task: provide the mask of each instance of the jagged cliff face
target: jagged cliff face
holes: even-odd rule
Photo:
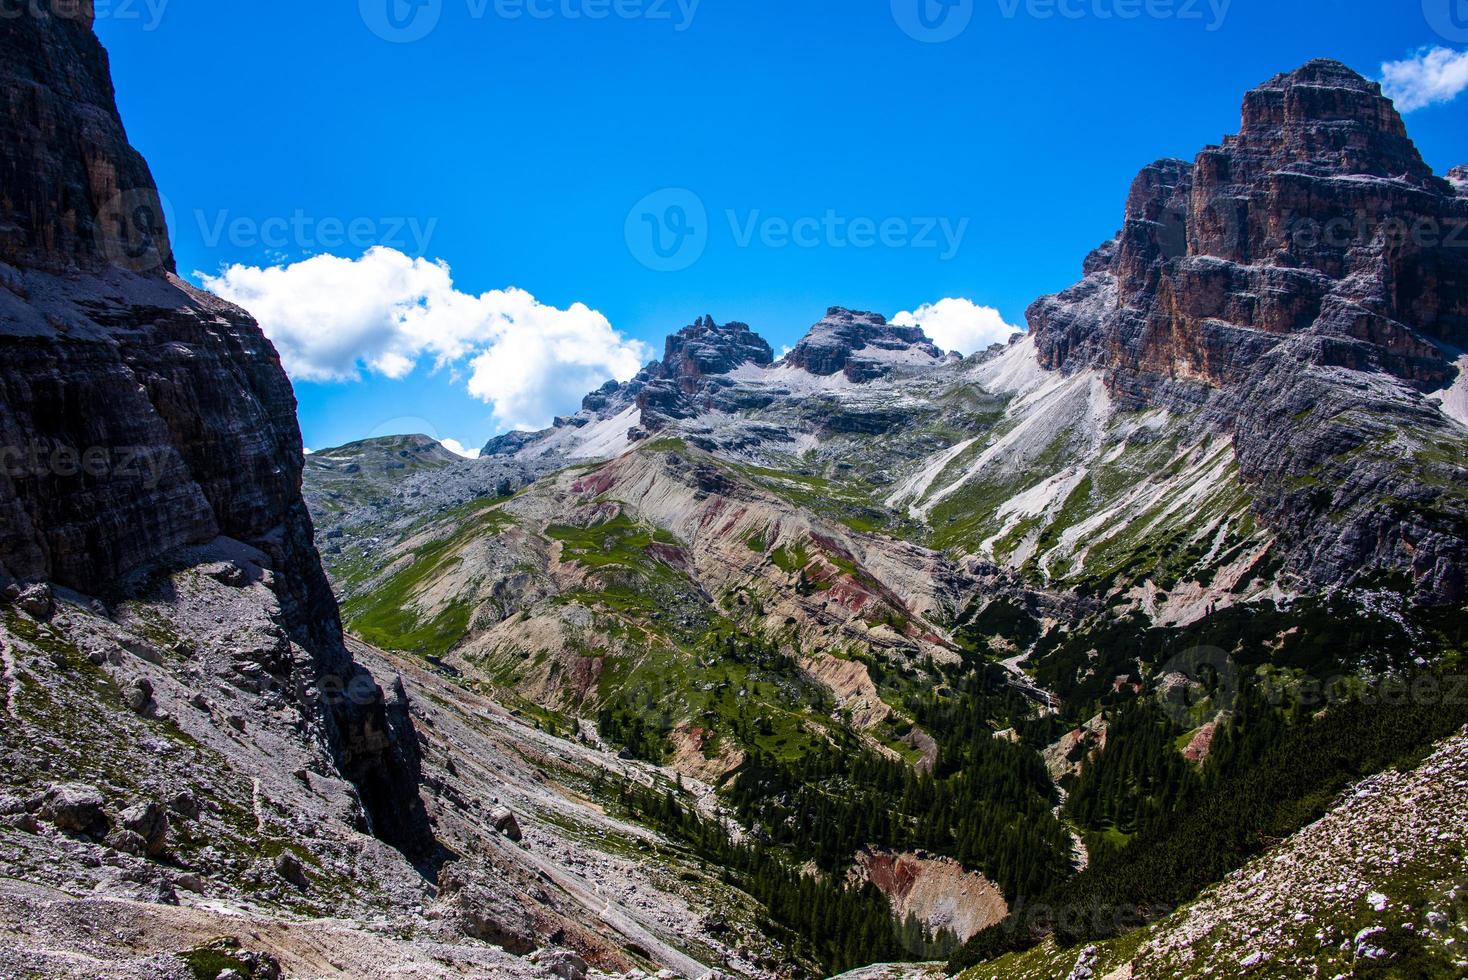
[[[410,750],[395,744],[381,693],[344,651],[336,605],[315,550],[311,520],[299,492],[303,459],[293,394],[273,348],[249,315],[176,279],[155,186],[141,157],[129,146],[116,110],[105,54],[92,32],[90,5],[75,17],[29,16],[7,19],[0,45],[0,367],[0,576],[25,582],[50,582],[114,601],[143,586],[131,576],[173,561],[182,550],[227,537],[260,549],[271,566],[282,626],[313,658],[309,685],[342,685],[358,694],[325,698],[321,719],[344,772],[357,784],[380,833],[407,848],[426,845],[414,813]]]
[[[1468,340],[1468,251],[1460,243],[1468,209],[1452,182],[1434,176],[1408,138],[1401,118],[1376,86],[1338,63],[1319,61],[1271,80],[1246,96],[1241,133],[1201,152],[1193,165],[1166,159],[1144,169],[1132,187],[1121,233],[1086,260],[1086,279],[1065,293],[1040,300],[1028,312],[1042,365],[1068,373],[1099,369],[1120,408],[1201,409],[1215,429],[1233,436],[1243,479],[1255,493],[1258,511],[1281,532],[1290,568],[1319,585],[1396,571],[1407,572],[1426,594],[1449,601],[1463,597],[1464,501],[1452,458],[1434,459],[1434,451],[1461,442],[1461,419],[1450,419],[1421,395],[1448,389],[1459,379],[1458,352]]]
[[[1131,188],[1122,233],[1086,261],[1087,281],[1069,293],[1040,300],[1029,312],[1042,363],[1051,368],[1103,367],[1114,372],[1113,387],[1141,397],[1162,381],[1199,381],[1216,388],[1236,383],[1284,337],[1315,335],[1319,362],[1358,370],[1382,369],[1430,391],[1452,378],[1439,344],[1462,347],[1468,328],[1468,255],[1451,240],[1454,223],[1468,217],[1449,182],[1434,176],[1407,137],[1401,118],[1375,85],[1335,62],[1313,62],[1294,73],[1279,76],[1246,96],[1241,133],[1203,151],[1193,165],[1166,159],[1144,169]]]
[[[128,142],[117,112],[107,56],[92,34],[93,0],[79,2],[33,5],[45,16],[7,16],[0,76],[0,169],[4,182],[0,202],[0,260],[12,265],[53,270],[100,269],[119,264],[139,271],[174,270],[162,205],[146,163]]]

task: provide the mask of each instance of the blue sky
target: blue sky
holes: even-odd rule
[[[1467,100],[1448,100],[1468,37],[1466,0],[957,0],[946,13],[932,0],[925,28],[913,0],[414,0],[338,0],[329,4],[266,0],[98,0],[98,32],[111,52],[123,118],[166,195],[181,273],[204,275],[259,302],[296,381],[306,444],[318,448],[390,430],[418,429],[474,447],[499,430],[574,409],[587,382],[661,350],[662,337],[704,313],[749,322],[778,348],[793,343],[831,304],[895,313],[962,296],[1019,325],[1030,301],[1074,282],[1085,253],[1117,230],[1127,186],[1140,167],[1161,156],[1191,156],[1235,129],[1244,91],[1315,56],[1336,57],[1370,76],[1429,47],[1447,48],[1441,101],[1410,113],[1408,127],[1438,172],[1468,160]],[[663,222],[661,255],[642,214]],[[323,254],[350,261],[289,268]],[[376,244],[403,253],[362,258]],[[405,314],[402,296],[428,295]]]

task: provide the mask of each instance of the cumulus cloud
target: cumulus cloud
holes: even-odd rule
[[[457,455],[471,460],[478,459],[481,453],[481,449],[467,449],[457,440],[450,438],[444,438],[439,440],[442,446]]]
[[[915,311],[898,313],[891,321],[894,325],[907,327],[918,326],[940,347],[948,351],[955,351],[966,356],[985,349],[997,343],[1005,343],[1021,329],[1005,322],[1001,314],[994,308],[978,305],[965,298],[946,298],[934,303],[921,306]]]
[[[1383,93],[1393,100],[1401,112],[1410,112],[1435,104],[1452,101],[1468,87],[1468,51],[1459,52],[1443,47],[1420,50],[1412,57],[1402,61],[1385,63],[1382,67]]]
[[[521,289],[494,290],[475,296],[456,289],[447,263],[411,258],[393,249],[378,247],[353,260],[323,254],[289,265],[269,267],[231,266],[214,275],[196,273],[205,287],[252,313],[280,352],[286,371],[297,380],[319,382],[355,380],[365,372],[400,380],[429,358],[435,370],[445,370],[450,383],[464,383],[470,394],[492,406],[495,421],[504,428],[539,429],[608,379],[629,380],[649,358],[646,346],[617,332],[602,314],[578,303],[565,310],[543,304]]]

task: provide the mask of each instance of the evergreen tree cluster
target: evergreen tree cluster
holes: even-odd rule
[[[719,870],[725,882],[746,892],[764,907],[777,930],[783,931],[797,957],[818,962],[829,976],[873,963],[920,960],[941,954],[955,945],[950,934],[934,935],[915,919],[898,923],[885,896],[871,884],[847,885],[840,876],[804,871],[794,865],[786,851],[761,842],[734,843],[726,826],[700,817],[672,791],[661,791],[629,782],[621,785],[617,797],[627,813],[687,845],[702,859]]]
[[[1048,780],[1034,752],[994,737],[987,729],[973,735],[958,771],[942,778],[876,754],[848,734],[839,743],[786,762],[753,750],[728,790],[728,799],[743,822],[759,829],[765,839],[833,873],[849,867],[857,854],[867,848],[901,851],[924,850],[951,857],[991,878],[1010,897],[1040,894],[1069,874],[1070,838],[1054,815]]]
[[[1107,751],[1083,775],[1069,812],[1104,826],[1131,819],[1137,835],[1120,848],[1097,848],[1088,869],[1031,902],[1018,904],[1007,921],[976,936],[949,961],[954,972],[1009,951],[1027,948],[1050,934],[1063,946],[1105,939],[1167,914],[1271,845],[1319,818],[1341,793],[1358,780],[1393,765],[1413,766],[1432,744],[1468,724],[1468,698],[1420,697],[1421,681],[1397,679],[1359,697],[1316,710],[1276,702],[1257,684],[1244,690],[1203,771],[1187,776],[1159,754],[1166,730],[1150,709],[1137,707],[1117,716],[1130,737],[1110,739]],[[1427,690],[1452,691],[1453,683],[1430,683]],[[1132,736],[1144,743],[1140,749],[1127,745]]]

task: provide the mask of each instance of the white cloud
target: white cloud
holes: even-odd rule
[[[997,309],[980,306],[965,298],[946,298],[934,303],[921,306],[916,311],[898,313],[891,321],[894,325],[906,327],[919,326],[940,347],[948,351],[956,351],[966,356],[985,349],[997,343],[1005,343],[1021,329],[1006,323]]]
[[[469,394],[491,405],[496,422],[504,428],[540,429],[608,379],[629,380],[649,358],[646,346],[617,332],[602,314],[578,303],[564,310],[542,304],[522,289],[495,290],[476,296],[456,290],[448,264],[409,257],[393,249],[378,247],[353,260],[323,254],[290,265],[270,267],[232,266],[214,276],[196,272],[205,287],[252,313],[279,351],[287,372],[296,380],[322,382],[355,380],[365,371],[394,379],[406,378],[426,357],[455,384],[465,383]]]
[[[451,452],[466,459],[475,460],[479,458],[481,453],[481,449],[466,449],[463,444],[456,440],[451,438],[444,438],[440,440],[440,444]]]
[[[1395,102],[1399,111],[1406,113],[1431,105],[1451,101],[1468,87],[1468,51],[1459,52],[1443,47],[1419,50],[1414,56],[1402,61],[1385,63],[1382,67],[1382,81],[1384,93]]]

